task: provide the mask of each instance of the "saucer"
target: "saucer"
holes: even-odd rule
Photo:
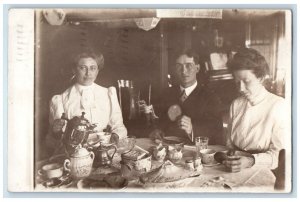
[[[60,186],[63,182],[63,181],[58,178],[53,178],[51,179],[50,179],[44,182],[43,185],[44,187],[51,188],[56,188]]]
[[[170,144],[176,144],[174,145],[182,144],[182,146],[185,142],[182,138],[175,136],[166,136],[164,137],[163,138],[163,143]]]
[[[207,164],[203,163],[201,164],[205,167],[211,167],[216,166],[222,164],[218,162],[213,162],[212,164]]]

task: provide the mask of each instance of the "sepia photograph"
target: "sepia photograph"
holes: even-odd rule
[[[124,192],[213,193],[290,193],[292,189],[293,156],[292,149],[292,50],[293,12],[288,9],[207,8],[203,9],[83,8],[56,8],[9,9],[8,71],[9,94],[8,123],[8,189],[12,192]],[[20,77],[26,77],[27,82],[18,82]],[[20,132],[26,137],[19,141]]]

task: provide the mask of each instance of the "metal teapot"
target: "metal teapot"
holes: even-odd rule
[[[95,161],[94,163],[96,167],[110,166],[112,162],[112,160],[117,150],[117,147],[114,145],[107,145],[100,144],[100,146],[96,149],[95,154]],[[114,150],[112,154],[109,154],[109,151],[113,149]]]
[[[97,126],[94,124],[90,124],[88,120],[84,117],[85,113],[83,111],[81,116],[76,116],[69,120],[65,117],[65,116],[64,112],[61,118],[67,120],[67,124],[66,129],[63,135],[63,142],[65,146],[66,150],[69,155],[74,153],[77,146],[80,145],[85,145],[86,142],[90,133],[94,131],[92,130]]]

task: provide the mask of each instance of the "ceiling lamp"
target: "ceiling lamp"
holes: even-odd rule
[[[47,21],[50,25],[62,25],[64,21],[66,15],[64,11],[61,9],[45,9],[47,10],[43,10],[43,15]]]
[[[160,20],[160,18],[152,17],[154,18],[135,18],[134,20],[136,24],[139,28],[144,30],[147,31],[151,30],[151,29],[155,28]]]

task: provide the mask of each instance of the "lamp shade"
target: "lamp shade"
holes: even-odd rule
[[[136,24],[139,28],[144,30],[147,31],[152,29],[155,28],[160,20],[160,18],[156,18],[155,17],[151,18],[136,18],[135,20]]]

